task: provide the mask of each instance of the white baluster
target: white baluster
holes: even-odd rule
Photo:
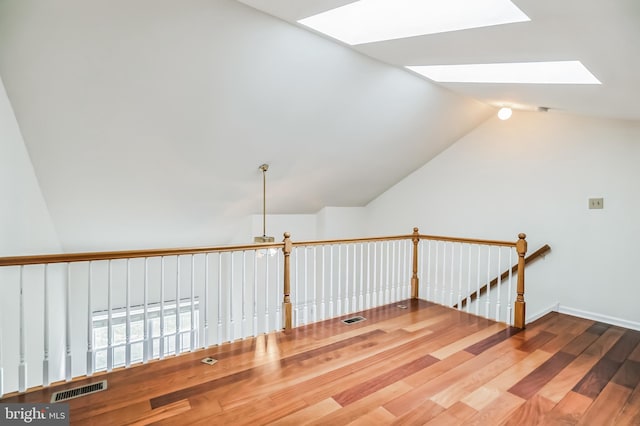
[[[439,250],[440,244],[439,240],[434,242],[435,248],[435,256],[434,263],[435,267],[434,276],[434,283],[433,287],[434,295],[434,300],[437,304],[438,300],[438,286],[439,264]]]
[[[354,246],[352,272],[352,290],[353,288],[352,295],[351,308],[353,312],[357,311],[357,254],[357,246],[355,243]]]
[[[333,245],[329,246],[330,251],[329,256],[330,254],[330,284],[329,289],[330,293],[329,298],[329,317],[332,318],[334,317],[334,300],[333,296],[334,282],[334,266]]]
[[[308,247],[303,247],[304,252],[304,256],[303,260],[304,264],[303,268],[304,278],[303,284],[304,288],[304,311],[303,315],[304,323],[309,323],[309,311],[308,306],[309,308],[308,287],[309,283],[308,282]]]
[[[218,270],[217,291],[218,295],[217,300],[217,313],[218,317],[217,326],[217,344],[219,345],[224,341],[222,336],[223,332],[222,307],[222,252],[218,252]]]
[[[107,372],[112,371],[113,367],[113,346],[112,301],[112,277],[113,273],[112,268],[112,260],[108,260],[108,264],[107,307]]]
[[[391,262],[390,247],[391,243],[388,241],[385,242],[386,250],[386,280],[384,296],[384,304],[390,304],[390,283],[391,279],[390,262]]]
[[[65,296],[66,328],[65,345],[66,349],[65,366],[65,378],[67,382],[72,380],[72,349],[71,326],[72,321],[71,314],[72,314],[71,307],[71,268],[71,264],[67,263],[66,266],[67,273],[66,274],[66,287],[65,285],[66,292]]]
[[[358,306],[360,310],[364,309],[364,254],[365,246],[361,244],[360,249],[360,291],[358,303]],[[368,247],[368,243],[364,243],[367,244]]]
[[[367,255],[366,260],[367,258],[366,279],[366,290],[365,305],[365,309],[369,309],[371,306],[371,280],[372,276],[371,271],[372,264],[371,259],[371,242],[366,242],[367,251]]]
[[[401,267],[400,272],[402,278],[400,283],[402,291],[401,292],[401,299],[405,299],[409,298],[409,287],[410,289],[409,280],[407,274],[411,267],[408,261],[408,240],[401,240],[400,242],[402,249],[402,263]]]
[[[380,241],[380,249],[378,262],[379,266],[377,275],[378,281],[378,296],[377,305],[374,306],[379,306],[384,305],[384,241]]]
[[[190,255],[191,260],[190,291],[190,331],[190,351],[194,351],[196,347],[197,330],[195,324],[195,258],[193,254]],[[206,296],[205,298],[205,305],[206,303]],[[206,287],[206,281],[205,284]]]
[[[164,255],[161,259],[160,284],[160,325],[159,348],[159,359],[164,359],[166,350],[165,347],[166,342],[165,335],[165,259]]]
[[[432,291],[432,287],[433,287],[431,279],[431,269],[432,247],[432,242],[430,239],[428,242],[427,253],[428,251],[427,258],[427,273],[426,277],[427,281],[427,300],[431,301],[435,301],[435,293],[432,294],[434,294],[433,298],[431,297]]]
[[[144,260],[144,267],[143,290],[143,363],[147,363],[149,359],[153,357],[152,348],[152,339],[150,339],[150,330],[149,323],[148,306],[149,302],[148,297],[148,264],[149,258],[145,257]]]
[[[126,343],[125,348],[125,367],[130,367],[131,361],[131,344],[130,337],[131,333],[130,314],[130,259],[126,259],[126,292],[125,296],[126,308],[125,336]]]
[[[383,270],[384,264],[384,243],[382,240],[380,243],[380,247],[379,268],[378,277],[377,275],[378,281],[377,283],[378,287],[378,297],[376,306],[380,306],[384,304],[384,268]]]
[[[93,281],[93,262],[89,261],[89,264],[87,268],[88,273],[87,282],[87,376],[92,376],[95,368],[94,366],[93,339],[93,310],[91,300],[91,289]]]
[[[470,312],[471,298],[471,281],[472,273],[471,269],[472,265],[472,245],[468,243],[468,260],[467,275],[468,273],[467,280],[467,295],[466,312],[468,313]]]
[[[291,256],[293,256],[293,272],[292,276],[294,284],[294,291],[292,295],[293,305],[293,323],[295,327],[301,325],[300,316],[300,303],[299,278],[298,274],[299,270],[298,263],[298,247],[294,247],[292,250]]]
[[[257,308],[258,290],[257,292],[258,286],[258,275],[257,258],[255,250],[254,253],[254,261],[253,270],[254,280],[253,287],[254,291],[253,300],[253,336],[258,336],[258,318],[257,316],[258,312]],[[264,256],[266,262],[268,260],[269,254],[267,249]]]
[[[454,243],[449,243],[449,246],[451,246],[451,257],[449,260],[449,305],[447,306],[453,306],[453,291],[455,284],[454,285],[455,278],[453,275],[453,263],[455,255],[454,251],[455,247]]]
[[[312,321],[317,323],[318,319],[318,312],[319,308],[318,304],[317,293],[318,288],[317,285],[317,246],[313,246],[312,250],[313,266],[313,270],[312,274],[313,278],[312,283],[313,292],[312,290],[313,298],[313,305],[314,307],[313,312],[313,316]]]
[[[509,325],[513,325],[514,321],[512,315],[512,297],[511,299],[512,293],[512,264],[513,266],[512,255],[515,248],[509,248],[509,266],[508,285],[507,308],[507,321]]]
[[[181,323],[180,319],[181,283],[181,278],[180,257],[178,254],[176,257],[176,278],[175,301],[175,337],[174,354],[177,355],[181,352],[182,345],[181,342]]]
[[[393,246],[396,247],[397,246],[395,257],[395,261],[393,263],[393,268],[395,272],[396,279],[393,281],[396,287],[395,292],[395,297],[393,301],[396,302],[402,300],[402,292],[403,288],[402,277],[402,268],[404,260],[402,256],[402,241],[398,240],[393,242]]]
[[[320,319],[323,320],[326,318],[326,303],[325,299],[326,293],[325,289],[326,287],[326,275],[325,252],[326,246],[321,246],[321,277],[321,314]]]
[[[397,243],[397,247],[396,266],[395,265],[396,273],[396,297],[395,301],[403,300],[404,284],[403,270],[404,268],[404,241],[398,239]]]
[[[392,259],[392,266],[394,270],[395,277],[396,278],[392,281],[395,287],[393,292],[394,296],[392,302],[396,302],[402,300],[402,292],[403,288],[402,279],[403,255],[402,242],[401,240],[397,240],[393,242],[393,246],[396,247],[396,252]]]
[[[271,331],[270,326],[269,301],[269,285],[270,281],[269,276],[269,260],[271,256],[265,256],[265,322],[264,333],[268,333]]]
[[[27,374],[26,351],[26,335],[25,310],[24,305],[25,301],[24,290],[24,266],[20,265],[19,286],[19,340],[19,361],[18,382],[19,380],[18,389],[20,393],[25,392],[27,388]]]
[[[337,316],[343,315],[342,314],[343,310],[342,312],[341,290],[341,269],[342,260],[341,249],[341,245],[338,245],[338,272],[337,279],[338,277],[337,288]]]
[[[442,279],[441,284],[442,282],[441,289],[442,287],[441,294],[441,302],[444,306],[446,303],[447,283],[446,279],[447,263],[446,264],[447,258],[447,242],[442,242]]]
[[[485,318],[490,318],[490,292],[491,270],[491,246],[487,245],[487,276],[486,281],[487,285],[486,300],[485,304],[486,308]]]
[[[502,266],[501,263],[501,259],[502,247],[498,247],[498,267],[497,286],[496,309],[495,321],[500,321],[501,295],[501,270]]]
[[[209,253],[206,252],[204,262],[205,260],[205,267],[204,274],[205,272],[204,283],[204,300],[203,313],[204,323],[203,340],[203,344],[202,348],[207,348],[210,346],[209,327],[209,260]]]
[[[459,310],[461,309],[462,295],[462,282],[463,278],[462,275],[463,253],[463,247],[462,243],[459,243],[459,264],[458,273],[459,277],[458,288],[457,306]]]
[[[282,316],[281,311],[283,296],[283,290],[281,278],[281,260],[280,255],[284,256],[283,252],[278,250],[278,258],[276,262],[276,284],[275,288],[276,290],[276,294],[275,299],[276,303],[275,328],[278,330],[282,329]]]
[[[373,242],[373,259],[372,266],[371,271],[372,269],[371,296],[371,301],[370,308],[377,306],[377,285],[378,281],[377,254],[378,250],[377,249],[378,245],[377,242]]]
[[[43,288],[44,305],[43,320],[44,318],[44,340],[43,345],[44,349],[43,358],[43,378],[42,382],[45,387],[50,386],[49,357],[50,348],[49,345],[49,338],[50,334],[49,323],[49,295],[48,268],[49,264],[44,264],[44,290]],[[88,339],[87,370],[87,374],[89,377],[92,373],[90,353],[91,353],[91,334],[89,334]],[[89,324],[89,333],[91,330],[91,284],[89,280],[88,298]]]
[[[476,295],[477,295],[475,306],[476,306],[475,313],[477,315],[479,315],[480,295],[480,285],[481,275],[480,271],[481,259],[481,247],[482,246],[478,245],[477,268],[477,275],[476,273],[477,281]]]
[[[425,247],[425,240],[419,240],[418,245],[419,254],[418,257],[418,271],[419,287],[418,291],[419,295],[425,295],[425,293],[422,289],[424,288],[425,284],[423,271],[425,267],[425,263],[424,261],[426,248]]]
[[[349,297],[349,245],[345,245],[345,256],[344,260],[345,268],[345,274],[344,279],[345,277],[344,300],[344,312],[347,313],[351,312],[350,308]]]
[[[410,259],[410,247],[411,242],[404,239],[403,244],[404,248],[403,255],[404,260],[403,265],[402,271],[403,281],[402,280],[404,290],[403,293],[403,299],[406,299],[410,297],[410,280],[408,277],[409,272],[412,268],[412,264],[409,259]]]
[[[246,251],[242,251],[242,263],[241,286],[241,338],[243,338],[247,335],[246,332],[246,314],[245,310],[246,298]]]
[[[389,241],[388,244],[390,247],[390,256],[388,251],[387,267],[391,270],[388,271],[389,283],[390,290],[389,293],[389,298],[386,303],[396,302],[396,295],[397,273],[397,265],[398,263],[396,253],[396,241]]]
[[[234,279],[234,252],[230,252],[230,278],[228,288],[229,315],[228,322],[228,330],[227,335],[228,341],[232,342],[234,340],[235,326],[234,322],[233,297],[233,290],[235,286]]]

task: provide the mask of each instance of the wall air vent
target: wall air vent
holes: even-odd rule
[[[353,317],[342,320],[342,322],[348,325],[360,322],[365,320],[367,319],[361,316],[356,316],[354,317]]]
[[[103,379],[103,381],[95,383],[61,391],[56,392],[52,394],[50,402],[54,403],[57,402],[61,402],[93,393],[99,392],[107,389],[107,381]]]

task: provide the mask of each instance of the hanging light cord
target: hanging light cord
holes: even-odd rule
[[[268,165],[266,164],[259,166],[263,173],[263,237],[266,237],[266,172],[268,169]]]

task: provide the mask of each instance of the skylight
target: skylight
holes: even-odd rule
[[[297,21],[301,24],[351,45],[467,29],[518,22],[531,21],[528,17],[509,0],[361,0]]]
[[[556,61],[551,62],[500,63],[488,64],[447,65],[425,66],[408,66],[408,68],[437,82],[488,83],[513,83],[536,84],[602,84],[580,61]]]

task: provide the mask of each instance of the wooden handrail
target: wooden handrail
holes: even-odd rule
[[[293,246],[304,246],[325,245],[344,244],[365,242],[403,240],[412,240],[417,235],[413,234],[407,234],[405,235],[368,237],[345,239],[335,239],[306,241],[292,242]],[[490,245],[514,247],[516,246],[516,242],[510,241],[478,239],[454,237],[438,236],[422,234],[417,234],[418,239],[432,240],[450,242],[456,242],[483,245]]]
[[[35,255],[27,256],[0,257],[0,266],[15,266],[37,264],[68,263],[103,260],[111,260],[131,258],[170,256],[207,253],[252,250],[259,250],[273,248],[281,249],[284,243],[265,243],[207,247],[163,249],[154,249],[122,251],[93,252],[61,254]]]
[[[0,266],[14,266],[38,264],[65,263],[105,260],[183,255],[207,253],[267,249],[272,248],[281,249],[285,246],[283,242],[277,243],[264,243],[237,245],[202,247],[135,250],[120,251],[88,252],[61,254],[52,254],[21,256],[0,257]],[[291,241],[292,247],[343,244],[367,242],[402,240],[412,240],[416,237],[413,233],[404,235],[371,237],[344,239],[333,239],[295,242]],[[506,246],[514,247],[516,243],[504,241],[435,236],[419,234],[417,238],[422,239],[475,244],[482,244]]]
[[[515,247],[517,243],[512,241],[491,240],[481,239],[463,238],[442,236],[427,235],[421,234],[418,236],[422,239],[441,241],[448,242],[456,242],[472,244],[485,245],[493,245],[500,246]]]
[[[498,282],[498,277],[496,277],[487,284],[483,285],[480,290],[478,295],[478,291],[475,291],[465,298],[460,302],[460,307],[462,308],[466,306],[468,299],[470,303],[471,302],[475,301],[478,297],[484,295],[486,292],[488,287],[492,288],[496,286]],[[526,265],[534,261],[540,257],[545,255],[551,249],[549,245],[545,244],[525,258],[525,265]],[[504,271],[500,276],[500,280],[503,280],[508,277],[510,272],[514,275],[518,269],[518,265],[517,263],[510,268]],[[452,306],[458,309],[458,303]]]

